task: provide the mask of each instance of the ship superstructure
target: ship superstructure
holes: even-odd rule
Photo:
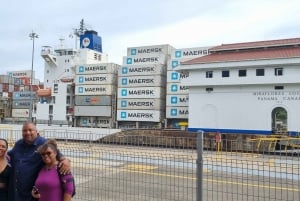
[[[93,66],[106,65],[108,69],[112,66],[117,69],[118,65],[108,62],[108,55],[102,52],[102,42],[101,38],[96,31],[90,30],[86,30],[81,32],[77,32],[80,39],[80,44],[79,48],[69,48],[65,47],[62,39],[59,47],[55,49],[49,46],[42,47],[41,56],[45,59],[44,78],[44,88],[37,91],[37,95],[39,99],[36,108],[34,116],[37,123],[76,126],[94,126],[95,118],[90,118],[90,116],[101,115],[101,109],[94,104],[88,104],[84,101],[89,100],[103,99],[100,94],[95,93],[91,88],[98,86],[99,82],[94,81],[106,76],[100,74],[94,75],[79,75],[77,70],[87,66]],[[110,122],[107,127],[111,127],[114,121],[114,116],[111,111],[109,113],[105,113],[105,120]],[[84,85],[83,81],[91,81],[87,83],[91,94],[83,93],[80,94],[80,90],[86,90],[81,87]],[[112,106],[113,97],[108,100],[110,106]],[[106,85],[113,87],[113,82],[110,82]],[[98,121],[103,122],[103,118]],[[89,113],[93,110],[94,114]],[[117,71],[115,70],[115,75]]]

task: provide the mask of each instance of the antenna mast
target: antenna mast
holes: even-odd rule
[[[85,33],[83,32],[87,30],[85,26],[84,19],[81,19],[79,28],[72,29],[74,30],[75,40],[75,49],[77,49],[77,37],[81,38],[80,37],[80,35],[82,35]]]

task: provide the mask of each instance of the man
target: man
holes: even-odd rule
[[[44,165],[40,154],[36,151],[38,147],[46,142],[46,139],[40,136],[37,131],[36,126],[31,122],[27,122],[23,124],[22,131],[22,139],[18,140],[15,144],[13,148],[8,153],[13,170],[12,193],[15,201],[32,201],[36,200],[31,196],[31,191],[38,173],[43,166]],[[65,172],[70,171],[70,165],[69,161],[64,158],[60,163],[60,171]]]

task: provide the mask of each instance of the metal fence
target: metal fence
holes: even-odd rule
[[[95,140],[90,133],[81,133],[81,140],[75,140],[63,139],[60,132],[48,131],[43,133],[46,138],[59,138],[59,146],[63,153],[71,160],[72,168],[76,184],[76,194],[73,200],[92,201],[102,200],[109,201],[127,200],[132,201],[147,201],[151,200],[164,201],[225,201],[247,200],[256,201],[262,200],[283,201],[291,201],[300,200],[300,138],[261,137],[249,139],[242,138],[237,140],[228,139],[208,138],[209,134],[184,137],[129,135],[106,136]],[[1,131],[0,137],[5,137],[13,143],[20,134],[13,134],[9,131]]]

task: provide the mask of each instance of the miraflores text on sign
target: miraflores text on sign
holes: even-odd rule
[[[262,101],[300,101],[300,91],[256,91],[258,92],[253,92],[253,95],[257,97],[257,100]]]

